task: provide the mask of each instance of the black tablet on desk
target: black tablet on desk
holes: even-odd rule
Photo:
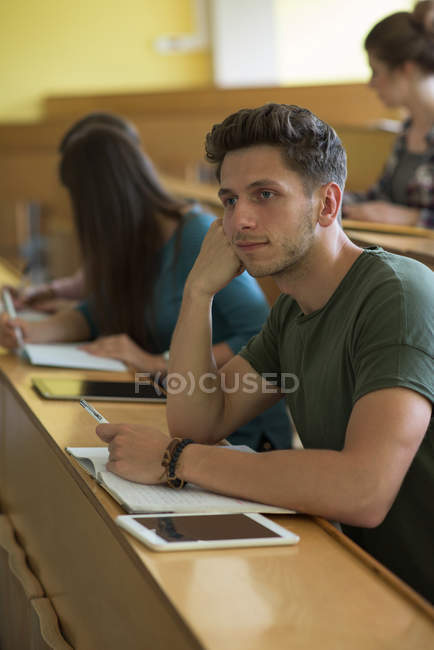
[[[46,399],[63,400],[78,400],[82,399],[100,401],[158,402],[166,402],[166,394],[163,387],[155,383],[133,382],[99,381],[51,377],[53,378],[32,378],[32,384],[39,395]]]

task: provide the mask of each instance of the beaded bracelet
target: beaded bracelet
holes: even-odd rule
[[[166,468],[167,483],[171,488],[180,489],[186,486],[186,481],[183,480],[177,477],[175,472],[177,463],[184,448],[189,444],[194,443],[192,439],[187,438],[183,439],[179,438],[173,438],[170,442],[166,449],[161,463],[164,468]]]

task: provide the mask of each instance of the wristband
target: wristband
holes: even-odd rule
[[[195,442],[191,439],[187,438],[183,439],[179,438],[173,438],[170,442],[165,451],[161,464],[165,469],[167,483],[171,488],[178,489],[185,487],[186,482],[176,476],[176,465],[184,448],[188,445]]]

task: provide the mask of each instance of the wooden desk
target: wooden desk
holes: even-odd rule
[[[295,547],[269,549],[259,548],[158,554],[147,549],[115,525],[114,518],[122,509],[64,451],[65,446],[97,446],[93,420],[75,403],[40,400],[31,387],[31,377],[57,375],[101,377],[102,373],[33,368],[11,354],[0,356],[0,394],[1,416],[0,443],[0,507],[8,514],[33,570],[58,614],[64,636],[77,650],[209,649],[216,650],[238,649],[243,650],[284,649],[363,650],[367,648],[426,650],[434,640],[432,608],[408,588],[336,532],[312,518],[302,516],[273,518],[301,535],[301,542]],[[110,421],[144,422],[167,430],[164,405],[95,403]],[[110,378],[126,378],[122,373],[109,373]]]
[[[434,269],[434,239],[416,236],[394,234],[356,230],[346,230],[346,234],[357,244],[364,247],[372,245],[378,245],[391,252],[414,258],[424,263],[432,269]]]

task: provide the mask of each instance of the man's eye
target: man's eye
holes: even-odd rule
[[[262,190],[260,193],[260,197],[264,199],[268,199],[272,197],[274,194],[273,192],[266,190]]]
[[[234,197],[229,197],[224,200],[224,206],[227,207],[233,207],[236,203],[236,198]]]

